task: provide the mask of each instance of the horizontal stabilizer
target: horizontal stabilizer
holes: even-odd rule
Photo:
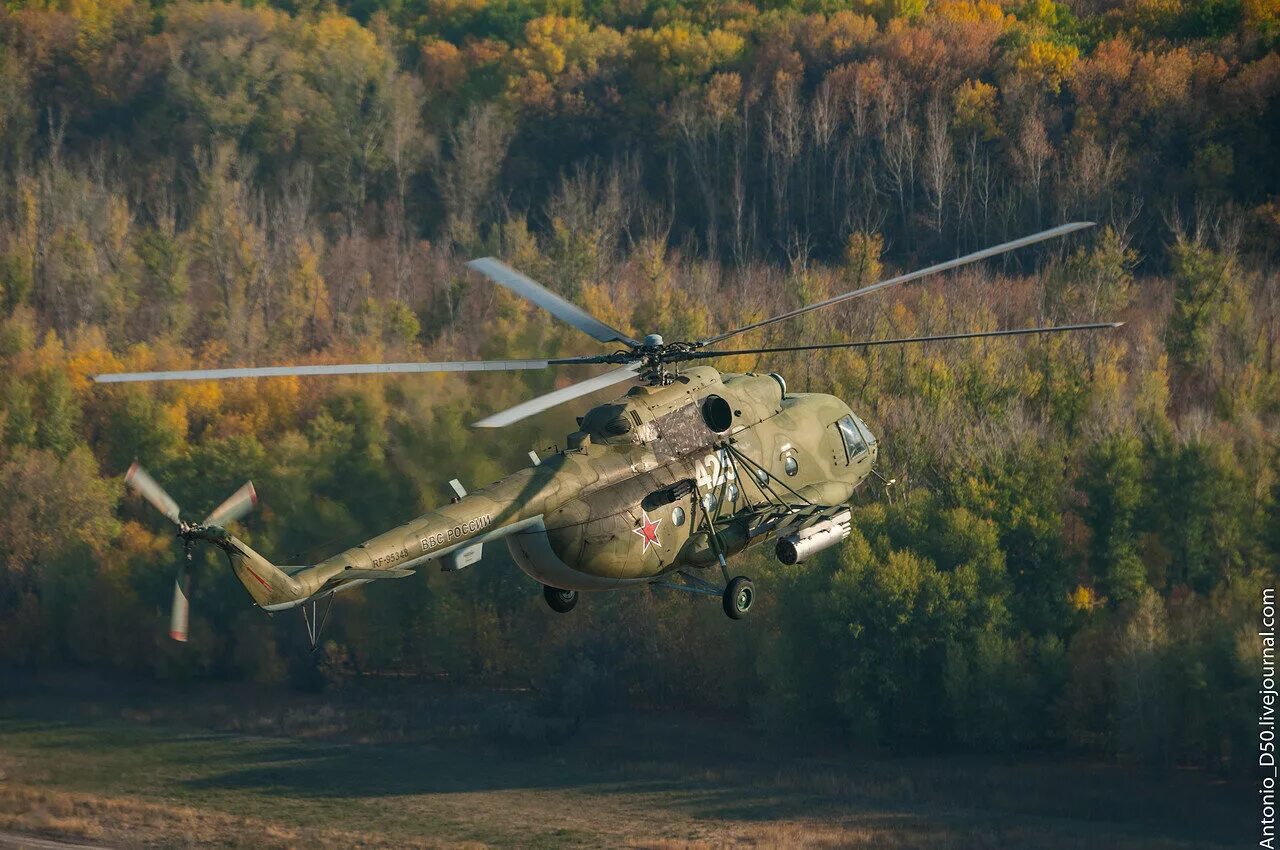
[[[390,579],[407,577],[414,574],[414,570],[408,569],[353,569],[342,573],[336,577],[343,580],[364,579]]]

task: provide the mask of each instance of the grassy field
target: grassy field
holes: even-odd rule
[[[523,713],[521,694],[472,694],[437,686],[386,686],[345,695],[304,695],[239,687],[182,692],[74,678],[36,680],[0,671],[0,828],[124,846],[598,847],[775,846],[997,848],[1192,848],[1239,846],[1252,841],[1251,789],[1190,770],[1148,773],[1051,757],[1003,760],[952,757],[896,759],[805,752],[766,742],[745,726],[672,715],[593,719],[572,731]]]

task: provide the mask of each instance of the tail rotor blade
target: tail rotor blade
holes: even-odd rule
[[[173,523],[179,524],[180,509],[176,501],[136,462],[131,465],[125,477],[125,483],[158,510]]]
[[[175,583],[173,602],[171,610],[170,637],[178,642],[184,642],[188,641],[189,618],[190,571],[185,560],[180,563]]]
[[[257,503],[257,497],[252,482],[247,482],[210,513],[202,524],[206,526],[222,526],[240,519],[252,511]]]

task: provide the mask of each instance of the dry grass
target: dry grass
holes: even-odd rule
[[[660,848],[783,847],[975,850],[1066,850],[1118,846],[1140,850],[1182,850],[1236,846],[1246,839],[1252,796],[1245,790],[1193,772],[1148,774],[1060,759],[876,758],[818,750],[805,754],[736,732],[721,722],[660,715],[605,718],[587,723],[570,738],[518,741],[475,722],[499,698],[484,694],[390,695],[386,709],[371,701],[329,707],[324,697],[292,694],[129,694],[97,685],[91,695],[39,686],[0,699],[0,828],[131,847],[383,847]],[[739,753],[730,743],[746,739],[754,746]]]
[[[392,839],[372,833],[298,827],[185,806],[144,802],[136,799],[57,791],[20,784],[0,784],[0,830],[103,842],[111,846],[148,847],[198,847],[202,846],[280,848],[308,847],[329,848],[423,848],[427,850],[479,848],[485,845],[474,842],[451,843],[400,837]]]

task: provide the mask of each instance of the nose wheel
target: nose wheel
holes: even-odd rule
[[[543,590],[544,599],[550,608],[559,613],[568,613],[576,606],[578,599],[578,591],[564,590],[544,585]]]

